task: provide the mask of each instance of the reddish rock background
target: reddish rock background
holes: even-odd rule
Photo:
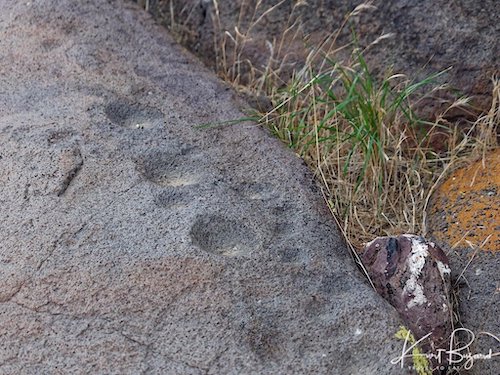
[[[454,88],[457,95],[474,96],[473,103],[477,111],[487,111],[491,101],[491,77],[500,71],[499,54],[499,33],[498,2],[494,0],[484,0],[479,2],[468,0],[449,1],[443,0],[432,1],[428,0],[420,1],[399,0],[389,2],[378,0],[371,3],[376,8],[363,10],[358,16],[352,17],[339,35],[337,45],[343,45],[351,41],[353,31],[357,34],[359,45],[364,48],[385,33],[393,36],[369,48],[366,55],[369,65],[375,72],[382,73],[394,65],[394,72],[406,74],[411,79],[420,80],[435,72],[454,67],[441,78]],[[173,16],[176,24],[175,28],[183,37],[184,44],[198,55],[206,64],[214,66],[216,62],[215,38],[220,41],[226,32],[236,37],[235,27],[250,39],[245,45],[239,60],[248,60],[257,69],[263,69],[268,64],[270,56],[269,42],[279,45],[282,40],[281,49],[274,47],[274,68],[281,67],[281,72],[285,75],[300,66],[308,52],[308,46],[316,46],[326,37],[339,29],[346,15],[364,2],[349,0],[310,0],[306,1],[250,0],[222,1],[201,0],[173,1],[173,15],[171,15],[170,1],[149,0],[148,9],[157,19],[168,25]],[[441,109],[438,99],[421,102],[419,109],[425,116],[431,116]],[[226,51],[230,61],[233,54],[232,44],[227,37]],[[448,116],[456,119],[467,115],[456,111]],[[282,32],[297,21],[301,26],[293,26],[286,34]],[[274,6],[278,6],[269,13],[263,14]],[[261,4],[255,12],[257,2]],[[292,38],[297,31],[297,38]],[[304,42],[303,35],[308,35]]]

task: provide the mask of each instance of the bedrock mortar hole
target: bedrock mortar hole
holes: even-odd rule
[[[147,129],[151,129],[156,127],[160,127],[164,125],[164,118],[162,112],[155,108],[141,105],[124,101],[114,101],[105,106],[104,111],[109,120],[117,125],[130,129],[142,130]]]
[[[191,229],[190,234],[193,244],[201,249],[210,253],[231,257],[236,256],[246,256],[250,255],[252,251],[257,249],[260,243],[254,230],[251,229],[242,222],[236,220],[228,219],[218,215],[211,215],[213,216],[200,217],[196,220]]]
[[[173,152],[154,152],[138,159],[136,163],[137,169],[143,176],[147,180],[152,182],[157,185],[164,187],[181,187],[195,185],[201,177],[195,173],[192,169],[191,163],[188,157],[180,152],[171,151]]]

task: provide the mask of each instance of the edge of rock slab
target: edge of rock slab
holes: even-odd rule
[[[0,278],[3,286],[0,297],[0,372],[26,374],[59,372],[197,374],[401,373],[389,360],[400,355],[402,344],[393,338],[400,322],[394,310],[367,285],[354,265],[307,168],[277,141],[252,123],[200,132],[194,125],[240,118],[233,92],[177,45],[146,14],[119,1],[53,1],[14,3],[4,0],[0,2],[0,143],[1,219]]]

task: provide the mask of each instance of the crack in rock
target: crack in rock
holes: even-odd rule
[[[65,194],[67,190],[72,182],[77,176],[81,170],[83,166],[84,162],[79,148],[75,148],[70,156],[71,160],[71,167],[68,172],[65,173],[65,176],[57,193],[57,196],[60,197]],[[63,159],[63,163],[67,161]]]

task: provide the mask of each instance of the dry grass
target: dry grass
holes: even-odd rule
[[[268,95],[274,104],[274,110],[261,116],[261,121],[306,161],[323,186],[326,198],[341,228],[351,245],[358,250],[375,236],[408,233],[426,234],[426,212],[432,194],[440,182],[456,168],[476,159],[497,145],[496,135],[499,122],[499,80],[494,80],[492,111],[480,117],[466,132],[446,121],[446,113],[454,107],[467,107],[467,98],[460,98],[432,123],[420,120],[412,111],[413,106],[444,87],[431,86],[440,73],[416,83],[401,74],[388,74],[379,82],[372,76],[361,51],[351,45],[335,47],[340,30],[324,41],[319,47],[311,49],[304,67],[281,90],[280,66],[273,67],[273,50],[281,51],[282,42],[270,49],[269,63],[263,70],[251,69],[254,79],[247,88]],[[227,59],[222,59],[222,76],[235,84],[240,85],[241,67],[241,55],[236,54],[230,60],[236,63],[227,68]],[[231,51],[242,51],[250,30],[230,40],[236,45]],[[361,5],[346,17],[346,23],[349,17],[367,9],[370,5]],[[346,60],[336,60],[341,50],[344,57],[347,49],[351,51]],[[439,136],[442,149],[437,152],[434,146]],[[221,52],[225,51],[223,38]],[[287,27],[283,36],[292,29]]]
[[[255,66],[248,57],[248,50],[256,45],[254,30],[268,15],[285,5],[286,0],[279,1],[274,5],[268,8],[264,6],[262,0],[251,1],[243,0],[241,6],[238,21],[232,30],[224,30],[220,21],[218,0],[214,0],[214,17],[213,22],[215,30],[214,39],[214,49],[216,57],[215,66],[217,72],[225,81],[229,82],[239,90],[260,94],[270,95],[277,87],[281,87],[287,83],[282,80],[283,72],[287,70],[290,60],[286,46],[290,42],[300,40],[304,38],[299,17],[297,15],[297,9],[308,4],[301,0],[295,2],[283,31],[279,39],[264,42],[268,53],[263,66]]]
[[[220,76],[240,89],[269,97],[275,107],[272,111],[260,115],[260,121],[267,126],[292,149],[303,157],[322,185],[326,199],[350,245],[359,250],[364,242],[376,236],[408,233],[426,234],[426,213],[432,194],[438,185],[452,170],[485,155],[488,150],[497,146],[497,133],[500,116],[500,82],[494,78],[493,103],[490,112],[482,116],[465,131],[446,121],[446,112],[431,123],[419,119],[411,109],[422,99],[432,97],[433,92],[443,87],[432,87],[437,74],[419,82],[414,82],[403,74],[387,73],[384,79],[378,80],[373,76],[363,57],[364,51],[357,49],[354,44],[338,46],[336,40],[350,18],[372,7],[370,3],[360,5],[347,16],[338,31],[310,50],[303,67],[295,71],[292,79],[283,82],[284,61],[287,61],[285,44],[303,37],[295,10],[307,3],[297,1],[280,39],[268,44],[269,55],[266,64],[256,68],[245,56],[245,51],[253,36],[253,30],[263,18],[282,5],[284,0],[265,10],[260,0],[251,9],[243,2],[240,19],[233,30],[223,30],[219,15],[219,1],[213,0],[214,12],[216,67]],[[467,106],[467,99],[461,97],[447,109]],[[171,28],[178,31],[184,28],[177,23],[171,13]],[[391,35],[383,35],[368,48],[376,48],[375,44]],[[242,23],[243,14],[251,14],[249,22]],[[441,146],[438,151],[434,145],[439,136]]]
[[[432,83],[433,77],[417,83],[411,83],[403,75],[389,75],[377,85],[360,54],[354,59],[345,63],[332,63],[326,72],[313,74],[311,70],[294,81],[278,100],[272,116],[263,117],[268,126],[306,161],[323,185],[330,205],[349,241],[358,249],[375,236],[408,233],[426,234],[426,211],[433,192],[437,186],[452,170],[477,158],[496,145],[496,133],[498,125],[498,99],[499,82],[495,81],[493,108],[490,112],[477,120],[466,133],[445,120],[445,113],[432,123],[419,120],[412,111],[412,103],[420,99],[415,93]],[[438,153],[432,143],[438,134],[446,148]],[[466,105],[462,98],[451,106]]]

